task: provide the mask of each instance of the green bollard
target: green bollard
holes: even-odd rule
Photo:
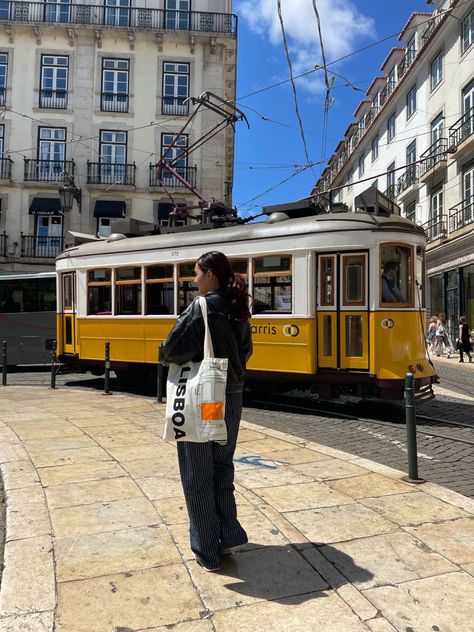
[[[417,449],[416,424],[415,392],[414,387],[414,375],[408,372],[405,377],[405,398],[406,418],[407,440],[408,462],[408,476],[402,478],[407,482],[415,484],[423,483],[426,481],[418,476]]]
[[[50,385],[51,389],[55,389],[56,387],[56,373],[57,357],[56,353],[57,347],[57,343],[55,339],[53,342],[52,354],[51,369],[51,381]]]
[[[105,342],[105,370],[104,391],[104,395],[111,395],[110,388],[110,342]]]
[[[3,339],[2,350],[2,386],[7,386],[7,341]]]

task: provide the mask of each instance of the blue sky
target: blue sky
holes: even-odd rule
[[[233,202],[243,216],[260,212],[262,205],[285,202],[307,196],[320,172],[319,165],[307,170],[257,199],[251,199],[295,173],[295,165],[306,165],[307,161],[297,121],[291,83],[244,98],[248,94],[290,77],[282,40],[276,0],[234,0],[233,10],[239,17],[237,84],[238,105],[250,120],[250,130],[242,123],[237,123]],[[343,79],[335,77],[331,95],[334,101],[328,112],[326,148],[323,155],[322,139],[324,124],[324,73],[318,71],[296,82],[299,106],[311,161],[315,162],[329,159],[352,119],[354,111],[391,48],[398,45],[398,34],[413,11],[431,12],[434,7],[423,0],[399,0],[392,2],[369,0],[317,0],[326,55],[328,63],[348,54],[347,59],[329,67],[364,92],[356,91]],[[309,70],[322,61],[317,36],[317,26],[312,0],[281,0],[283,18],[295,74]],[[396,33],[395,36],[360,53],[350,53]],[[263,116],[276,122],[261,120]]]

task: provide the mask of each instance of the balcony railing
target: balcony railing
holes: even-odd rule
[[[416,50],[412,49],[409,49],[403,58],[398,65],[398,79],[399,81],[406,72],[413,62],[416,56]]]
[[[21,234],[21,257],[38,258],[55,258],[63,249],[63,236],[53,237],[27,236]]]
[[[437,14],[433,16],[433,17],[430,21],[428,26],[421,36],[422,41],[422,45],[424,46],[434,30],[446,13],[446,11]]]
[[[457,147],[465,140],[474,133],[474,107],[469,110],[449,128],[449,147],[453,146]]]
[[[2,157],[0,160],[0,180],[10,180],[12,176],[12,169],[13,161],[8,157]]]
[[[446,151],[447,151],[447,138],[440,138],[432,144],[421,156],[422,162],[419,163],[419,176],[421,177],[441,161],[446,161],[447,157]]]
[[[385,196],[394,201],[396,200],[396,185],[394,184],[392,184],[388,186],[384,193]]]
[[[0,106],[4,106],[6,101],[6,89],[3,85],[1,88],[0,86]]]
[[[418,178],[416,165],[410,165],[402,175],[398,178],[397,183],[397,195],[399,195],[411,186],[416,183]]]
[[[49,90],[43,89],[40,91],[39,106],[40,108],[57,109],[67,109],[67,91],[63,90]]]
[[[191,167],[178,167],[175,169],[177,173],[193,186],[196,186],[197,166]],[[165,169],[162,170],[162,180],[165,187],[176,187],[181,188],[185,186],[173,175]],[[150,163],[149,182],[149,187],[160,187],[161,183],[158,179],[156,173],[156,166]]]
[[[432,218],[422,225],[422,227],[425,231],[428,243],[443,238],[447,236],[447,215],[441,215],[436,217]]]
[[[30,181],[53,182],[62,182],[67,181],[69,177],[74,177],[74,171],[75,165],[73,160],[52,160],[30,159],[24,159],[24,181]]]
[[[237,16],[232,14],[195,11],[179,11],[138,7],[108,6],[100,5],[34,2],[14,0],[3,0],[0,4],[0,21],[8,21],[28,23],[62,23],[87,26],[103,26],[109,28],[134,28],[156,30],[188,31],[227,34],[235,35],[237,31]]]
[[[128,94],[108,93],[101,93],[101,111],[110,112],[127,113],[129,108],[129,99]]]
[[[457,231],[465,226],[474,222],[474,198],[470,200],[466,200],[462,201],[458,210],[454,209],[454,212],[451,213],[449,220],[449,227],[451,233]]]
[[[135,177],[136,167],[135,163],[122,163],[100,162],[91,162],[87,161],[87,184],[93,184],[126,185],[135,186]]]
[[[7,244],[8,238],[5,232],[2,234],[0,234],[0,256],[5,257],[7,256]]]
[[[189,101],[187,101],[185,97],[168,97],[164,96],[166,97],[162,97],[162,115],[184,116],[188,115],[189,111]]]
[[[388,81],[384,88],[381,90],[380,95],[380,106],[384,105],[384,104],[387,100],[395,88],[396,84],[396,81],[392,80],[393,81]]]

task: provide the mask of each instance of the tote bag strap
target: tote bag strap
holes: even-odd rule
[[[214,357],[214,353],[212,340],[208,324],[207,305],[206,299],[202,296],[199,296],[199,303],[201,310],[205,328],[204,347],[203,354],[205,359]]]

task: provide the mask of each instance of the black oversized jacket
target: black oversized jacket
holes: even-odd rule
[[[242,391],[245,379],[245,366],[252,353],[252,344],[250,326],[249,321],[237,322],[229,319],[229,306],[224,294],[219,291],[206,293],[205,297],[207,305],[209,327],[213,344],[215,357],[229,359],[227,383],[227,392],[238,392]],[[199,361],[203,358],[204,334],[204,323],[197,298],[179,317],[167,339],[161,346],[159,356],[160,362],[182,364],[190,360]]]

